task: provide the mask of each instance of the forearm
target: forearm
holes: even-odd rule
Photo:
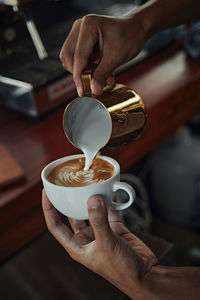
[[[149,0],[149,1],[140,7],[139,7],[137,11],[133,12],[133,17],[136,13],[138,18],[143,25],[146,36],[146,40],[154,34],[162,30],[192,21],[196,18],[200,17],[200,0],[180,0],[176,1],[168,0]]]
[[[161,300],[159,299],[166,300],[200,300],[200,267],[167,267],[157,265],[159,266],[152,267],[151,271],[145,277],[143,284],[143,297],[141,300],[145,299],[152,300]],[[133,294],[133,299],[138,300],[135,298]]]
[[[176,300],[200,300],[200,267],[169,267],[157,265],[151,268],[151,271],[142,276],[137,277],[133,271],[127,269],[127,271],[120,280],[113,280],[110,278],[105,278],[110,282],[134,300]]]

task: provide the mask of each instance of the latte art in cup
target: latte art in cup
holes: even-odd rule
[[[51,203],[59,212],[68,217],[79,220],[87,220],[89,219],[87,202],[90,197],[97,194],[102,195],[105,200],[107,206],[118,211],[128,208],[133,202],[135,198],[135,193],[132,187],[128,184],[124,182],[120,182],[120,167],[117,161],[107,156],[98,156],[94,161],[89,171],[93,170],[92,172],[92,179],[90,178],[91,174],[90,174],[87,179],[84,172],[80,177],[81,172],[84,168],[85,164],[85,158],[83,154],[67,156],[56,160],[48,164],[42,171],[41,176],[45,191]],[[118,190],[122,190],[128,194],[128,201],[122,203],[114,201]],[[79,171],[79,176],[72,175],[63,175],[72,173],[75,174]]]
[[[84,169],[85,165],[85,158],[77,158],[65,162],[57,166],[51,170],[47,177],[48,181],[54,184],[62,186],[72,187],[85,186],[90,185],[96,183],[100,183],[108,179],[114,175],[115,169],[113,165],[109,162],[100,158],[95,158],[89,170],[85,171]]]

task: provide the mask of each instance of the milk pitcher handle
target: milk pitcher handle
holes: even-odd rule
[[[115,210],[122,210],[127,208],[134,202],[136,195],[134,189],[128,184],[124,182],[117,181],[113,184],[112,188],[115,193],[118,190],[123,190],[128,194],[129,198],[128,202],[122,203],[112,201],[112,208]]]
[[[92,96],[91,85],[92,78],[92,74],[94,70],[94,68],[90,68],[92,69],[85,70],[81,75],[82,82],[83,86],[84,95],[87,96]],[[110,75],[106,81],[106,85],[105,88],[108,89],[113,88],[115,84],[115,80],[114,75]]]

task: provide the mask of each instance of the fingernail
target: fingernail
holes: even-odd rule
[[[82,95],[82,90],[79,86],[75,87],[77,88],[77,91],[80,98]]]
[[[93,196],[89,198],[88,201],[88,208],[91,209],[96,209],[100,207],[101,205],[101,199],[99,197]]]

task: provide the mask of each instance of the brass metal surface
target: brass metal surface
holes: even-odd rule
[[[84,95],[88,97],[88,96],[101,102],[105,107],[109,113],[111,117],[112,121],[112,133],[110,139],[106,145],[101,149],[101,152],[104,152],[112,148],[126,144],[127,144],[138,138],[142,133],[144,129],[147,117],[144,104],[140,96],[133,90],[122,84],[115,84],[114,77],[111,77],[107,80],[106,85],[103,90],[103,94],[99,96],[92,95],[91,88],[92,73],[90,69],[89,71],[85,71],[82,75],[82,80],[84,91]],[[65,111],[66,114],[67,107]]]

